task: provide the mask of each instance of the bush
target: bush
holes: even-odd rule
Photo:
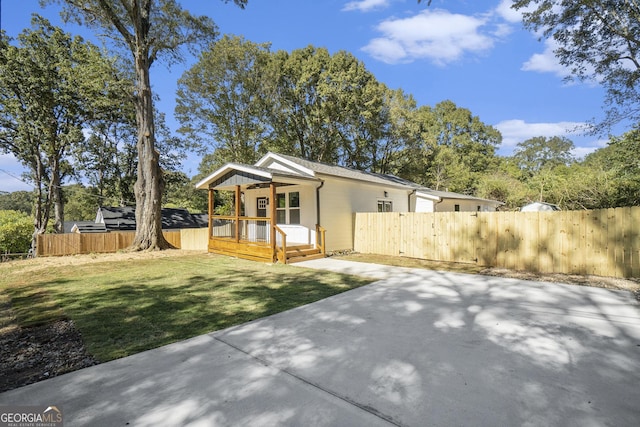
[[[30,248],[34,229],[33,220],[30,215],[21,212],[9,210],[0,210],[0,253],[27,253]]]

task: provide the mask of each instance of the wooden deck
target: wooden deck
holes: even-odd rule
[[[229,256],[250,260],[269,263],[277,261],[281,263],[290,263],[313,259],[322,258],[324,257],[320,249],[308,244],[288,244],[286,248],[286,258],[283,256],[281,251],[277,249],[274,255],[271,245],[267,241],[262,242],[244,241],[237,242],[231,238],[219,238],[209,238],[208,252]]]

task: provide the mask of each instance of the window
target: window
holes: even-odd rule
[[[288,193],[280,193],[276,195],[276,224],[300,224],[300,220],[301,216],[300,211],[300,199],[299,192],[292,192]]]
[[[393,210],[392,206],[392,202],[390,201],[379,200],[377,204],[378,208],[378,212],[392,212]]]
[[[281,193],[276,195],[276,224],[286,224],[286,194]]]
[[[289,195],[289,224],[300,224],[300,207],[299,192],[290,192]]]
[[[454,207],[454,211],[459,212],[460,210],[460,206],[459,204],[455,204]]]
[[[481,210],[481,206],[478,205],[477,207],[477,211],[480,212]]]

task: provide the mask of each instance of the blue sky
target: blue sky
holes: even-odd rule
[[[210,16],[217,24],[221,33],[240,35],[253,42],[272,42],[272,50],[292,50],[310,45],[325,47],[331,52],[346,50],[358,57],[377,78],[392,89],[400,88],[413,95],[419,105],[433,105],[447,99],[477,115],[483,122],[495,126],[504,136],[498,154],[509,155],[517,143],[535,136],[566,136],[576,143],[576,155],[582,156],[606,144],[606,138],[587,136],[576,130],[592,119],[602,119],[604,90],[593,84],[567,84],[562,80],[568,73],[554,60],[552,43],[537,40],[537,36],[523,29],[519,14],[509,8],[512,0],[433,0],[430,7],[412,0],[250,0],[245,10],[218,0],[182,0],[181,5],[193,13]],[[70,32],[92,39],[92,34],[83,28],[62,24],[56,7],[40,8],[38,0],[0,0],[2,28],[13,38],[29,25],[31,13],[38,13]],[[184,64],[168,67],[161,63],[152,69],[152,83],[161,100],[157,107],[165,113],[172,128],[177,127],[173,117],[176,83],[183,71],[196,61],[189,56]],[[14,158],[8,155],[0,155],[0,190],[11,191],[31,188],[10,175],[20,176],[22,169]],[[197,172],[198,159],[191,155],[182,170],[190,176]],[[621,127],[613,132],[620,134],[627,129]]]

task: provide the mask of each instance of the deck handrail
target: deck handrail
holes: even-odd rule
[[[255,217],[245,216],[241,216],[237,218],[241,219],[239,220],[260,221],[268,221],[272,218],[268,217]],[[231,220],[235,220],[236,218],[235,216],[231,215],[212,215],[211,218],[214,219]]]
[[[326,256],[325,240],[326,238],[326,229],[320,225],[316,223],[316,244],[317,246],[320,250],[323,255]]]
[[[276,237],[276,242],[275,246],[276,248],[276,252],[274,255],[276,259],[280,259],[285,265],[287,263],[287,259],[286,238],[286,234],[281,228],[274,224],[273,227],[275,231],[281,235],[282,246],[277,246],[277,241],[278,239]],[[278,251],[281,255],[281,258],[278,258]]]

